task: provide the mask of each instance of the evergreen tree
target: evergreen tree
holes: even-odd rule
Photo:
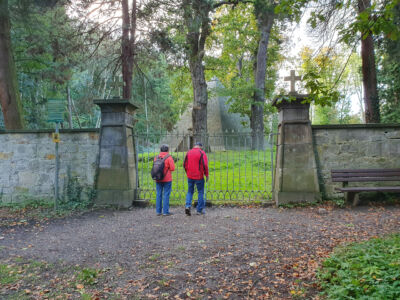
[[[11,40],[11,28],[8,4],[8,0],[0,0],[0,103],[3,111],[5,127],[8,129],[20,129],[24,127],[24,123],[22,111],[22,107],[19,92],[12,47]]]

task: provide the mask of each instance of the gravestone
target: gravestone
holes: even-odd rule
[[[109,100],[95,100],[94,103],[100,106],[101,112],[101,121],[99,145],[99,161],[96,185],[97,193],[95,204],[101,206],[108,205],[115,206],[119,208],[128,208],[135,204],[137,187],[136,172],[135,146],[133,132],[134,114],[137,107],[127,99],[114,98]]]
[[[301,78],[295,75],[293,70],[290,77],[286,77],[285,80],[291,80],[291,91],[288,96],[279,97],[274,100],[273,105],[277,107],[279,112],[278,135],[274,183],[274,199],[277,205],[292,203],[313,202],[320,200],[320,195],[316,162],[313,146],[312,132],[309,114],[310,103],[302,103],[309,95],[299,94],[295,91],[295,81]]]

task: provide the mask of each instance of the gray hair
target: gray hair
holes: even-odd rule
[[[163,152],[168,152],[169,150],[169,146],[167,144],[163,144],[160,148],[160,151]]]

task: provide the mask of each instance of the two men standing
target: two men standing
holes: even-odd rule
[[[190,150],[186,154],[183,166],[185,170],[188,180],[188,191],[186,196],[185,211],[186,215],[190,216],[195,185],[197,187],[198,195],[197,214],[204,214],[205,200],[204,193],[205,183],[204,176],[207,182],[209,177],[208,160],[206,153],[202,149],[202,145],[200,142],[196,142],[194,147]],[[153,166],[151,174],[153,179],[156,180],[156,211],[157,215],[161,215],[168,216],[172,214],[169,211],[169,202],[172,186],[172,176],[171,172],[175,170],[174,160],[169,154],[169,149],[168,145],[162,145],[160,149],[160,154],[154,158]]]
[[[193,148],[187,152],[184,162],[183,166],[185,170],[186,174],[188,178],[188,191],[186,197],[185,211],[186,215],[191,216],[191,208],[194,189],[195,184],[198,192],[197,214],[204,214],[205,201],[204,196],[204,185],[205,187],[204,175],[206,178],[207,183],[209,176],[208,163],[208,159],[206,153],[202,149],[202,143],[196,142]]]

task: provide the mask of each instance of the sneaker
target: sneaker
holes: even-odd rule
[[[172,213],[165,213],[167,214],[163,214],[163,216],[170,216],[174,214]]]
[[[158,216],[159,216],[163,215],[160,213],[155,214]]]
[[[186,207],[188,208],[185,208],[185,214],[189,216],[191,216],[191,214],[190,207]]]
[[[203,211],[199,211],[201,212],[197,211],[196,210],[196,215],[205,215],[205,212]]]

